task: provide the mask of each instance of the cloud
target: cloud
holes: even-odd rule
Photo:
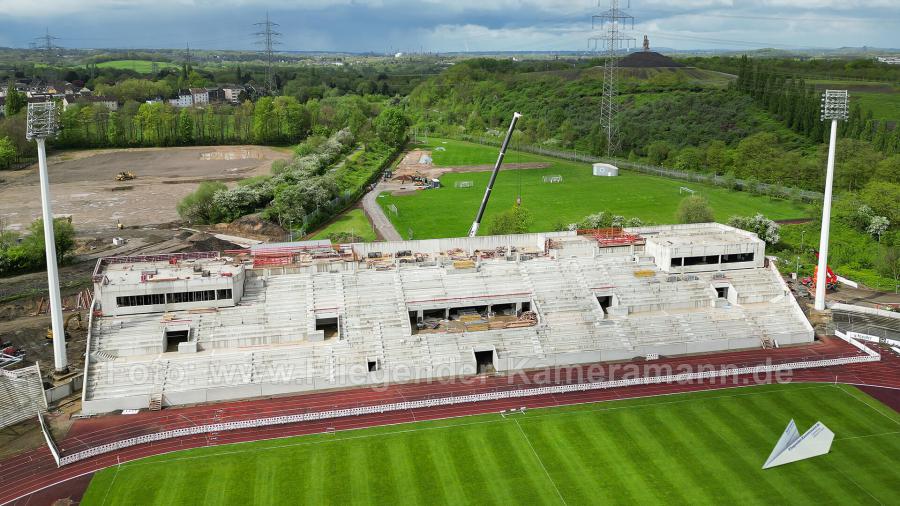
[[[594,0],[273,0],[41,0],[0,0],[0,42],[21,47],[48,28],[64,47],[182,47],[189,41],[192,47],[219,49],[253,49],[253,25],[268,10],[282,33],[283,50],[439,50],[443,51],[482,50],[585,50],[591,31],[591,15],[604,11]],[[655,45],[682,49],[726,47],[730,48],[835,46],[898,46],[900,3],[896,0],[644,0],[634,0],[630,11],[635,17],[634,35],[638,40],[646,32]]]

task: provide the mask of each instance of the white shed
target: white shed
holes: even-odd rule
[[[619,171],[618,167],[610,164],[602,163],[593,163],[593,176],[617,176]]]

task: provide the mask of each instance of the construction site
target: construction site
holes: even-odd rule
[[[94,296],[87,346],[82,408],[84,414],[188,404],[298,392],[532,369],[542,367],[810,343],[814,331],[774,266],[765,259],[765,244],[753,234],[716,223],[378,243],[331,244],[327,241],[272,243],[226,252],[101,258],[93,274]]]

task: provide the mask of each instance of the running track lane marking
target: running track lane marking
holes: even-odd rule
[[[300,446],[307,446],[356,440],[418,432],[497,423],[504,419],[494,419],[471,422],[399,430],[380,433],[359,435],[325,440],[290,443],[251,449],[235,449],[228,451],[206,453],[202,455],[189,456],[141,462],[141,460],[153,458],[165,454],[204,448],[211,448],[215,446],[205,446],[194,448],[174,450],[170,452],[140,458],[121,465],[128,467],[159,464],[163,462],[172,462],[201,459],[218,456],[276,450]],[[784,392],[784,389],[775,389],[769,391],[710,396],[702,399],[687,399],[663,402],[638,404],[626,406],[599,407],[595,409],[586,409],[530,415],[528,419],[535,419],[555,416],[585,414],[679,404],[707,400],[712,400],[771,394]],[[407,421],[390,424],[369,426],[340,430],[343,432],[416,423]],[[483,416],[492,414],[488,412],[423,421],[418,423],[436,422],[464,418],[470,416]],[[283,436],[260,441],[264,441],[321,435],[325,433],[312,433],[290,436]],[[615,399],[610,401],[588,401],[579,404],[600,404],[608,402],[620,402],[627,399]],[[816,385],[792,389],[789,391],[823,388],[830,385]],[[220,446],[234,446],[258,441],[239,441],[232,443],[226,443]],[[533,410],[566,407],[564,405],[529,408]],[[653,395],[644,398],[659,397],[676,394]],[[739,386],[734,388],[748,388]]]
[[[537,459],[549,481],[550,481],[558,495],[562,503],[566,506],[568,506],[556,483],[552,478],[539,455],[538,455],[528,437],[521,427],[517,419],[513,419],[519,431],[522,435],[526,441],[533,454]]]

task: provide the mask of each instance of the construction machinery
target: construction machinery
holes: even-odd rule
[[[521,116],[519,112],[514,112],[508,131],[500,149],[499,155],[490,178],[478,212],[468,234],[468,237],[474,237],[476,236],[494,185],[505,155],[509,143],[518,120]]]
[[[64,331],[73,330],[78,330],[82,329],[83,323],[83,318],[81,312],[74,312],[65,318],[64,323]],[[53,339],[53,334],[52,327],[48,326],[46,336],[47,339]],[[71,327],[70,323],[74,321],[76,326]],[[68,333],[64,337],[69,338]]]
[[[832,290],[836,289],[838,281],[838,277],[828,265],[826,265],[826,273],[825,278],[826,284],[826,290]],[[818,278],[818,266],[816,266],[813,275],[810,277],[801,278],[801,283],[810,290],[811,294],[815,294],[816,282]],[[816,256],[817,260],[819,256],[817,252]]]
[[[117,173],[115,177],[115,181],[126,181],[135,179],[136,177],[135,173],[131,171],[122,171]]]

